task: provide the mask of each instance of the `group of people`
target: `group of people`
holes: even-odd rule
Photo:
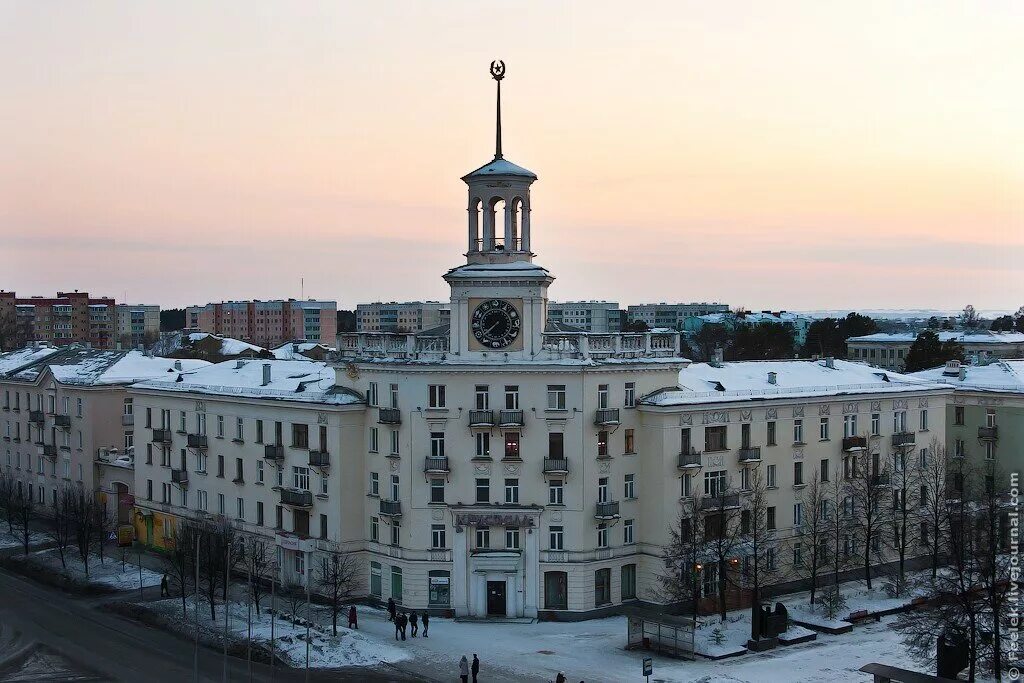
[[[473,683],[477,683],[480,666],[480,662],[476,653],[473,654],[472,664],[470,664],[466,656],[462,655],[459,665],[461,683],[468,683],[468,679],[471,672]]]
[[[422,623],[423,629],[423,637],[428,637],[429,623],[429,614],[425,611],[419,616],[414,610],[407,614],[403,611],[399,612],[393,598],[389,598],[388,605],[389,620],[395,624],[395,639],[405,641],[407,638],[407,627],[411,632],[411,637],[417,637],[420,623]]]

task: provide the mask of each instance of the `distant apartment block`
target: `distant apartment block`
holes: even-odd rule
[[[241,340],[263,347],[275,347],[289,341],[300,340],[333,342],[337,334],[337,301],[327,301],[286,299],[266,301],[234,301],[187,307],[186,312],[186,328]]]
[[[358,304],[356,308],[356,316],[357,332],[397,332],[418,332],[448,324],[450,320],[450,303],[435,301],[415,301],[411,302],[378,302],[366,304]]]
[[[682,303],[670,304],[666,303],[630,305],[627,310],[627,317],[630,322],[638,320],[644,322],[649,328],[668,328],[680,331],[684,330],[684,322],[686,318],[706,315],[717,313],[728,313],[730,309],[727,304],[700,302],[702,303]]]
[[[21,299],[13,292],[0,291],[0,325],[5,326],[4,345],[11,348],[16,348],[30,341],[44,341],[59,346],[80,342],[98,349],[113,349],[116,343],[117,317],[114,298],[92,298],[85,292],[58,292],[56,297],[35,296]]]
[[[548,302],[547,323],[552,324],[565,324],[593,333],[613,333],[622,331],[623,314],[617,302],[599,301],[569,301],[565,302]]]
[[[140,305],[117,304],[115,308],[117,321],[116,332],[116,343],[121,345],[121,349],[137,348],[141,346],[150,346],[158,340],[160,329],[160,305]]]
[[[812,317],[784,311],[775,311],[765,310],[760,312],[726,313],[716,313],[686,318],[684,325],[684,331],[691,335],[700,331],[706,324],[719,324],[733,330],[739,324],[753,325],[768,324],[781,325],[793,332],[794,342],[797,347],[803,346],[806,341],[808,331],[814,321]]]
[[[982,363],[996,359],[1008,359],[1024,357],[1024,333],[1016,332],[996,332],[982,330],[969,332],[963,331],[940,331],[936,333],[942,342],[953,340],[961,344],[964,350],[965,356],[971,364]],[[890,370],[899,371],[903,369],[906,356],[919,333],[910,332],[906,333],[880,333],[846,339],[848,359],[864,361],[871,365]]]

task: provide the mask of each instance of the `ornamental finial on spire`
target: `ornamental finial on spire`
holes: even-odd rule
[[[505,75],[505,63],[501,60],[493,60],[490,66],[490,74],[497,84],[496,126],[496,138],[495,159],[502,159],[501,122],[501,101],[500,84]]]

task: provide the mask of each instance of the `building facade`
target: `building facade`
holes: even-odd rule
[[[685,330],[685,320],[692,317],[701,316],[717,313],[728,313],[730,309],[727,304],[711,303],[680,303],[670,304],[665,302],[657,304],[644,304],[630,305],[627,310],[627,317],[629,322],[640,321],[646,324],[649,328],[665,328],[680,331]]]
[[[358,304],[356,308],[356,332],[419,332],[448,324],[450,319],[450,308],[448,302],[426,301],[416,301],[412,302],[398,302]]]
[[[238,339],[264,347],[275,347],[289,341],[300,340],[331,343],[337,333],[337,303],[333,301],[301,300],[290,299],[265,301],[258,300],[215,303],[186,307],[186,325],[187,329]]]
[[[9,338],[10,349],[18,348],[33,341],[43,342],[59,346],[76,343],[83,343],[99,349],[114,349],[117,341],[117,315],[114,299],[105,297],[95,298],[84,292],[58,292],[56,297],[39,297],[20,298],[13,292],[0,291],[0,323],[11,327],[15,331]]]
[[[600,333],[613,333],[622,331],[624,312],[620,310],[618,303],[605,301],[568,301],[566,302],[549,302],[547,322],[553,324],[559,324],[571,326],[587,332]]]
[[[948,331],[935,331],[941,342],[955,341],[962,345],[966,357],[974,362],[981,363],[996,359],[1024,358],[1024,333],[981,331],[976,332]],[[866,362],[874,366],[899,371],[903,370],[905,357],[918,336],[916,333],[878,333],[859,337],[851,337],[846,341],[849,358]]]
[[[116,333],[116,343],[123,349],[149,347],[159,340],[160,332],[160,307],[156,305],[138,305],[116,304],[115,308],[117,320]]]

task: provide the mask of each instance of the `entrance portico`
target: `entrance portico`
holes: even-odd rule
[[[452,605],[456,615],[480,618],[536,618],[538,609],[538,531],[541,506],[453,506],[453,520],[456,532],[453,550],[452,583]]]

